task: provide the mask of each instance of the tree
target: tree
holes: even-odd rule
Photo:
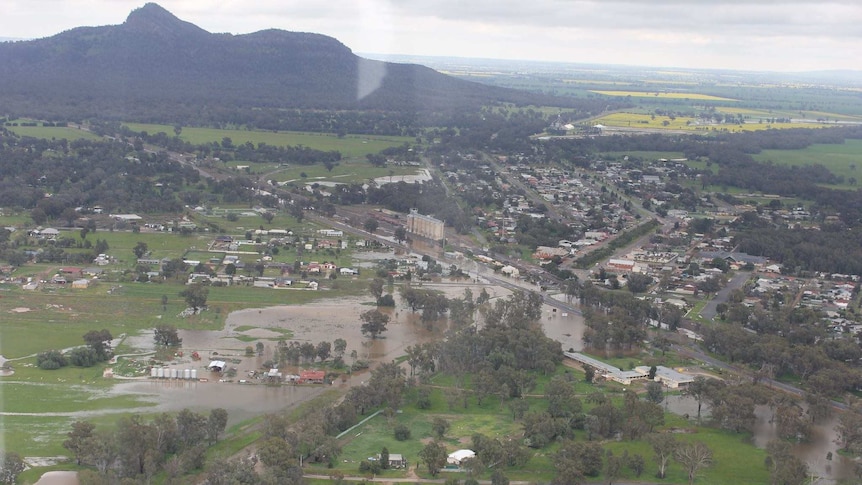
[[[321,361],[325,361],[329,357],[331,353],[331,343],[327,341],[322,341],[317,344],[316,349],[316,355]]]
[[[91,438],[95,429],[95,425],[87,421],[77,421],[72,424],[72,431],[67,433],[68,439],[63,442],[63,447],[70,451],[74,456],[77,464],[81,466],[87,440]]]
[[[133,252],[138,260],[141,258],[148,252],[148,245],[144,242],[138,242],[133,249]]]
[[[585,378],[584,377],[586,383],[592,383],[595,376],[596,372],[595,368],[589,365],[585,364],[583,368],[584,368]]]
[[[407,232],[405,228],[402,226],[398,226],[394,231],[394,236],[396,240],[400,243],[406,240],[407,236]]]
[[[653,280],[651,276],[644,274],[634,273],[630,273],[627,278],[627,286],[629,290],[633,293],[642,293],[646,291],[653,282]]]
[[[68,365],[68,360],[59,350],[49,350],[38,354],[37,355],[37,365],[40,369],[47,370],[54,370]]]
[[[225,430],[228,420],[228,414],[226,410],[222,408],[211,409],[208,417],[206,431],[208,441],[212,444],[218,441],[219,437]]]
[[[509,485],[510,482],[508,478],[504,475],[502,471],[496,468],[491,475],[491,485]]]
[[[182,344],[182,340],[178,335],[178,331],[175,326],[168,324],[160,324],[154,328],[154,341],[156,345],[170,347],[180,346]]]
[[[68,361],[73,365],[81,367],[90,367],[101,361],[98,356],[95,350],[90,347],[77,347],[68,352]]]
[[[605,475],[608,481],[608,485],[611,485],[615,479],[619,477],[622,471],[623,465],[623,458],[619,456],[614,455],[611,450],[606,450]]]
[[[110,332],[106,329],[100,330],[92,330],[86,333],[83,337],[86,344],[95,352],[96,358],[100,361],[108,360],[110,358],[111,348],[110,344],[113,338]]]
[[[369,283],[369,290],[375,301],[378,301],[381,297],[383,293],[384,287],[384,281],[380,278],[373,278]]]
[[[15,452],[5,451],[2,456],[3,461],[0,465],[0,483],[4,484],[13,485],[16,483],[19,474],[23,472],[25,468],[24,462],[21,456]]]
[[[445,446],[435,440],[427,444],[419,453],[420,460],[425,463],[432,476],[436,477],[442,467],[446,465],[447,455]]]
[[[691,443],[687,443],[677,447],[674,453],[674,458],[685,468],[689,481],[689,485],[693,484],[698,471],[704,468],[709,467],[712,463],[712,452],[706,445],[701,442],[695,442]]]
[[[397,424],[394,429],[394,436],[396,440],[401,441],[405,441],[410,439],[411,433],[410,428],[403,424]]]
[[[361,333],[369,335],[372,339],[376,339],[382,332],[386,331],[386,326],[389,321],[389,316],[384,314],[377,310],[369,310],[360,314],[360,318],[363,322],[361,329]]]
[[[654,403],[659,404],[664,400],[664,393],[662,384],[658,382],[649,382],[646,384],[647,396],[647,400]]]
[[[178,436],[180,441],[181,449],[188,449],[204,441],[207,436],[208,421],[207,417],[191,411],[187,409],[183,409],[177,415],[176,419]]]
[[[791,454],[791,447],[789,443],[778,440],[773,440],[768,443],[766,448],[767,452],[767,456],[765,463],[770,472],[770,483],[773,485],[802,485],[808,481],[808,467],[806,463],[800,460]]]
[[[433,419],[432,424],[432,430],[437,438],[438,439],[442,439],[450,427],[450,422],[444,418],[438,416]]]
[[[346,340],[341,338],[337,338],[334,342],[333,350],[337,358],[342,358],[346,350],[347,344]]]
[[[381,451],[380,455],[380,459],[379,461],[382,469],[388,469],[390,464],[390,454],[388,448],[384,446]]]
[[[186,303],[196,311],[200,308],[205,307],[207,301],[209,288],[199,283],[196,283],[191,285],[186,289],[180,292],[179,295],[185,299]]]
[[[377,220],[372,217],[367,218],[363,224],[363,228],[368,232],[373,234],[378,228],[379,224]]]
[[[657,477],[662,479],[666,477],[667,468],[670,461],[679,445],[676,439],[673,435],[666,433],[658,433],[647,436],[647,440],[653,449],[654,453],[654,460],[658,466],[658,470]]]
[[[548,403],[547,412],[554,418],[570,418],[582,412],[582,408],[581,401],[577,398],[573,384],[563,376],[554,376],[545,388],[545,397]]]

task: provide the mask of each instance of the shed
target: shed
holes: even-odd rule
[[[454,452],[448,455],[447,459],[447,463],[460,466],[463,461],[469,458],[475,458],[476,454],[474,451],[467,449],[462,449]]]
[[[210,371],[217,372],[223,372],[226,367],[226,362],[224,361],[214,360],[209,363],[207,367]]]

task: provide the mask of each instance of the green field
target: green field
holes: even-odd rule
[[[368,154],[377,153],[386,148],[415,142],[415,138],[406,137],[367,135],[348,135],[340,138],[334,134],[289,132],[259,131],[206,128],[184,127],[180,135],[181,139],[193,144],[200,144],[216,142],[220,143],[225,137],[230,138],[235,145],[251,142],[256,145],[262,143],[277,146],[296,146],[300,145],[314,149],[326,151],[335,150],[340,152],[344,157],[363,157]],[[145,131],[152,134],[163,132],[173,136],[174,132],[173,126],[156,124],[130,123],[125,123],[131,130],[140,132]]]
[[[799,166],[818,164],[822,165],[834,174],[845,178],[845,183],[840,187],[855,190],[857,184],[851,184],[851,178],[862,182],[862,140],[845,140],[844,144],[816,144],[800,150],[763,150],[760,154],[753,155],[754,159],[760,162],[766,162],[770,161],[778,165]]]
[[[10,131],[18,135],[46,139],[61,139],[74,140],[81,139],[96,140],[101,138],[90,132],[74,128],[66,127],[43,127],[40,122],[40,126],[33,127],[31,126],[4,126]],[[14,120],[13,123],[28,122],[33,120]]]
[[[452,385],[452,376],[438,375],[432,380],[431,409],[420,410],[412,403],[403,406],[398,413],[390,417],[380,414],[347,434],[341,441],[343,449],[335,469],[347,476],[362,476],[358,471],[359,462],[375,455],[385,446],[390,452],[403,454],[412,465],[418,465],[417,474],[423,478],[431,478],[425,466],[419,462],[418,453],[432,437],[431,421],[437,416],[450,421],[450,428],[442,440],[449,452],[462,448],[470,448],[471,436],[477,432],[493,438],[504,439],[508,436],[521,436],[522,424],[514,419],[506,405],[501,407],[499,398],[488,398],[480,405],[471,397],[466,409],[459,404],[454,408],[448,407],[444,389]],[[764,462],[765,452],[747,442],[748,436],[694,425],[679,416],[666,413],[664,429],[687,430],[677,435],[679,441],[702,441],[713,450],[715,464],[699,473],[698,483],[724,484],[747,483],[767,483],[768,475]],[[559,445],[555,443],[541,449],[531,450],[531,459],[522,467],[506,467],[503,471],[510,480],[537,481],[550,481],[555,475],[553,457]],[[648,483],[657,471],[650,445],[645,440],[627,441],[607,440],[601,444],[618,456],[626,451],[630,454],[639,454],[645,458],[646,467],[642,477],[637,477],[625,467],[619,480],[642,480]],[[621,387],[616,385],[594,385],[583,383],[583,373],[577,370],[560,366],[558,373],[569,372],[574,378],[574,386],[586,410],[594,406],[585,400],[588,394],[597,391],[606,392],[615,403],[622,399]],[[672,461],[668,470],[667,483],[686,483],[687,477],[679,464]],[[527,398],[531,411],[545,410],[546,402],[537,388]],[[394,440],[394,427],[402,423],[411,429],[411,438],[405,441]],[[386,478],[400,478],[408,476],[404,470],[386,470],[380,476]],[[464,473],[443,473],[443,477],[467,478]],[[587,439],[583,431],[577,431],[576,442]],[[489,480],[491,470],[486,470],[479,479]],[[322,474],[330,473],[326,468],[310,469]],[[603,484],[601,476],[589,480]]]

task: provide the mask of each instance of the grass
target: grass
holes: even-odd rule
[[[100,139],[100,137],[90,132],[70,127],[42,127],[40,121],[38,126],[3,126],[8,130],[18,135],[50,140],[55,139],[66,139],[71,141],[79,139],[96,140]],[[32,122],[35,120],[14,120],[10,123]]]
[[[203,144],[222,141],[226,137],[231,139],[234,145],[238,145],[250,142],[256,145],[263,143],[276,146],[296,146],[300,145],[314,149],[326,151],[337,150],[347,157],[363,157],[368,154],[377,153],[386,148],[415,142],[415,138],[407,137],[368,135],[348,135],[340,138],[334,134],[269,131],[238,130],[226,129],[184,127],[180,135],[181,139],[193,144]],[[168,125],[136,123],[123,123],[130,129],[137,132],[145,131],[152,134],[163,132],[170,135],[174,135],[174,127]]]
[[[773,124],[765,123],[723,124],[702,124],[698,119],[691,117],[678,116],[673,119],[667,116],[653,115],[645,113],[616,112],[594,119],[594,123],[612,127],[640,129],[673,130],[680,130],[700,132],[729,132],[756,131],[770,129],[808,128],[821,128],[825,125],[818,123],[777,123]]]
[[[591,90],[595,93],[609,96],[624,97],[628,96],[635,97],[673,99],[677,99],[697,101],[737,101],[739,100],[699,93],[677,92],[671,92],[649,91],[651,92],[637,91],[597,90]]]
[[[375,167],[364,159],[353,160],[343,160],[329,172],[323,165],[312,165],[308,166],[298,165],[280,169],[270,174],[269,179],[284,183],[289,182],[300,184],[308,184],[324,182],[339,183],[365,183],[372,179],[390,176],[390,171],[392,176],[415,175],[420,167],[400,166]],[[332,190],[322,186],[321,190]]]
[[[844,178],[845,182],[839,186],[843,188],[855,189],[855,185],[849,183],[851,178],[862,180],[862,140],[847,140],[842,144],[816,144],[800,150],[764,150],[760,153],[752,156],[756,161],[763,162],[770,161],[778,165],[799,166],[818,164],[822,165],[835,175]]]
[[[521,436],[521,422],[513,420],[507,406],[501,408],[499,398],[489,398],[480,405],[470,396],[468,408],[458,405],[450,410],[444,390],[454,385],[454,376],[439,374],[433,377],[430,397],[431,407],[425,411],[416,408],[410,396],[405,400],[410,404],[404,405],[398,413],[390,416],[378,415],[342,439],[343,451],[334,470],[349,476],[361,476],[358,470],[360,462],[379,453],[384,446],[392,453],[404,454],[412,465],[419,465],[418,475],[423,478],[431,478],[424,465],[419,464],[418,453],[432,437],[431,423],[436,416],[450,421],[450,427],[442,440],[449,452],[462,448],[469,448],[472,435],[478,433],[491,437]],[[689,431],[677,435],[679,442],[702,441],[713,450],[715,465],[699,473],[698,482],[715,484],[764,483],[769,479],[764,464],[765,452],[750,445],[749,436],[703,427],[696,427],[682,417],[666,413],[664,429],[676,428]],[[522,467],[508,467],[503,471],[510,480],[547,481],[554,477],[553,456],[559,444],[552,444],[543,449],[531,450],[531,459]],[[652,459],[653,451],[645,440],[629,441],[608,440],[601,444],[618,456],[626,452],[630,455],[639,454],[646,459],[646,469],[640,478],[625,468],[620,479],[647,481],[657,473],[657,466]],[[622,398],[618,386],[597,386],[583,382],[583,373],[577,370],[559,366],[555,374],[569,373],[573,375],[576,392],[582,400],[593,391],[602,390],[612,393],[612,401],[618,405]],[[671,462],[666,483],[686,483],[687,479],[681,465]],[[411,429],[411,439],[401,442],[394,440],[394,427],[401,423]],[[540,411],[546,408],[545,399],[538,397],[527,397],[531,410]],[[405,471],[389,470],[380,476],[394,479],[405,476]],[[322,467],[309,469],[312,473],[328,474],[331,470]],[[446,473],[443,477],[466,478],[462,473]],[[584,431],[577,431],[576,441],[585,440]],[[480,479],[488,479],[491,471],[487,469]],[[600,483],[605,477],[601,475],[590,480]],[[529,396],[542,394],[538,386]],[[585,409],[593,407],[584,401]]]

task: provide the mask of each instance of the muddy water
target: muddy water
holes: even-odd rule
[[[360,314],[372,308],[363,298],[324,301],[302,306],[282,306],[243,310],[231,313],[225,320],[225,328],[219,331],[181,330],[184,354],[168,366],[179,369],[198,369],[198,377],[206,378],[209,382],[195,382],[179,380],[137,380],[116,384],[113,393],[148,395],[157,404],[156,411],[175,411],[186,407],[204,410],[219,407],[227,409],[232,422],[275,411],[308,399],[321,392],[321,387],[295,386],[268,387],[249,377],[249,372],[262,370],[265,362],[275,358],[275,338],[283,336],[290,340],[315,343],[343,338],[347,341],[346,362],[351,363],[355,358],[376,362],[389,361],[403,355],[407,346],[440,339],[448,326],[446,319],[427,325],[419,319],[421,315],[401,306],[380,309],[391,317],[387,331],[379,339],[369,339],[361,334]],[[542,323],[548,335],[560,341],[564,349],[580,349],[584,325],[581,317],[571,314],[564,316],[550,307],[544,307]],[[466,287],[476,295],[484,288],[495,298],[507,297],[510,291],[497,287],[488,287],[480,284],[443,282],[424,286],[442,291],[449,297],[462,296]],[[221,375],[207,372],[204,367],[210,359],[225,360],[238,371],[232,382],[219,382]],[[265,346],[262,356],[245,357],[245,348],[256,343],[249,338],[259,339]],[[148,336],[135,342],[140,346],[151,345],[152,339]],[[191,361],[191,351],[198,351],[201,361]],[[298,373],[298,368],[281,368],[283,373]],[[339,382],[339,386],[352,385],[351,381]],[[360,375],[353,378],[360,382],[367,377]],[[243,378],[248,383],[238,383]]]
[[[822,479],[818,484],[833,483],[838,480],[854,478],[854,461],[837,453],[839,447],[836,443],[838,438],[835,428],[838,424],[838,414],[830,419],[813,427],[811,437],[808,442],[793,444],[792,451],[795,456],[808,464],[809,472]],[[757,406],[755,410],[756,420],[753,436],[753,443],[760,448],[765,448],[770,441],[778,438],[777,428],[775,424],[770,422],[773,414],[771,409],[766,406]],[[689,415],[693,420],[696,416],[697,408],[696,400],[687,396],[669,396],[666,401],[666,408],[670,411],[680,415]],[[701,417],[708,418],[710,409],[704,404]],[[827,452],[832,452],[832,461],[826,459]]]

